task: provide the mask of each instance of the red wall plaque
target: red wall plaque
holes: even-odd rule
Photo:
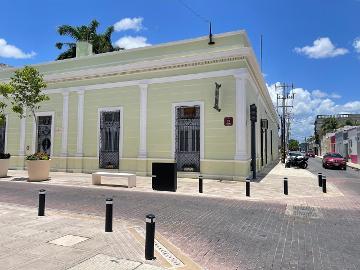
[[[233,124],[233,117],[224,117],[224,125],[227,126],[232,126]]]

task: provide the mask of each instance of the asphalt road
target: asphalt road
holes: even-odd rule
[[[320,209],[321,215],[317,218],[311,218],[285,215],[286,204],[281,202],[265,201],[259,202],[175,195],[159,192],[154,193],[144,192],[118,191],[67,187],[19,182],[10,182],[0,181],[0,203],[5,202],[37,207],[38,190],[44,187],[47,191],[47,208],[101,216],[105,214],[105,197],[114,196],[114,216],[144,225],[145,214],[154,213],[157,218],[156,229],[206,269],[275,269],[360,269],[360,262],[358,257],[360,253],[360,200],[356,197],[348,197],[319,199],[316,203],[325,205]],[[337,183],[341,189],[343,184],[347,189],[353,186],[357,190],[358,185],[352,172],[333,172],[337,173],[348,173],[346,180]],[[318,161],[312,160],[309,169],[318,170]],[[334,182],[341,178],[334,177]],[[341,205],[341,208],[331,206]]]
[[[353,169],[347,166],[347,170],[331,169],[324,169],[322,166],[322,160],[319,158],[310,158],[309,163],[308,170],[313,173],[317,175],[319,172],[326,176],[328,181],[334,184],[347,194],[355,196],[360,196],[360,170]]]

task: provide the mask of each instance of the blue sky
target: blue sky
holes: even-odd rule
[[[242,0],[152,0],[112,1],[108,0],[96,1],[15,0],[2,0],[0,22],[0,62],[15,66],[49,61],[55,59],[59,53],[54,43],[67,40],[56,33],[57,26],[64,24],[76,25],[87,24],[94,18],[101,22],[100,31],[126,18],[132,19],[120,25],[119,31],[113,34],[113,42],[131,46],[160,43],[195,37],[207,34],[207,24],[188,10],[179,2],[184,2],[204,17],[212,20],[214,34],[241,29],[247,30],[255,52],[259,57],[260,34],[264,36],[264,51],[263,70],[271,95],[275,97],[274,84],[278,82],[293,82],[297,89],[295,89],[293,137],[300,138],[311,135],[314,116],[319,113],[360,113],[360,42],[356,42],[360,35],[359,19],[360,0],[272,0]],[[142,18],[135,22],[133,18]],[[124,30],[127,26],[133,29]]]

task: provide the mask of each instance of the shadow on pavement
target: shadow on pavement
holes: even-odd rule
[[[262,181],[266,176],[280,161],[276,161],[276,160],[271,163],[267,164],[262,170],[262,171],[257,173],[257,178],[255,179],[251,179],[251,182],[256,182],[258,183]]]

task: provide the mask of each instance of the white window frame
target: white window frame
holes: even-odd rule
[[[55,112],[53,111],[49,111],[51,112],[39,112],[35,113],[36,118],[37,117],[42,116],[50,116],[52,117],[51,128],[51,143],[50,156],[54,156],[53,148],[54,144],[54,140],[55,122]],[[36,149],[36,144],[35,146],[36,140],[36,123],[34,119],[33,120],[33,129],[32,148],[32,152],[35,153]]]
[[[97,123],[97,158],[99,162],[99,150],[100,144],[99,146],[100,132],[100,116],[101,112],[107,112],[116,111],[120,111],[120,125],[119,144],[119,163],[122,158],[123,154],[123,134],[124,130],[123,115],[123,107],[121,106],[117,107],[106,107],[98,108]]]
[[[204,102],[202,101],[186,101],[188,102],[184,102],[172,103],[172,138],[171,155],[172,159],[175,159],[175,139],[176,133],[175,135],[176,130],[175,126],[176,116],[176,107],[185,106],[199,106],[200,108],[200,160],[201,162],[204,158],[204,145],[205,147],[204,138],[205,138],[204,133],[204,120],[205,122],[204,115]]]

